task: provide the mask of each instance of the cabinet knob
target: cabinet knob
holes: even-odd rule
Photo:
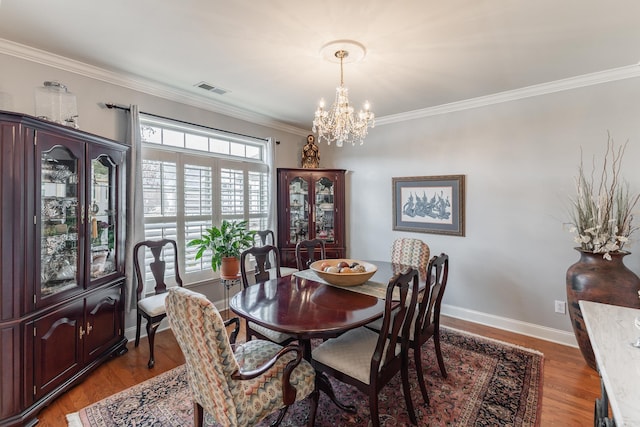
[[[89,322],[87,322],[87,329],[86,334],[89,335],[93,328]]]
[[[85,332],[82,326],[80,326],[79,335],[80,340],[82,340],[85,333]]]

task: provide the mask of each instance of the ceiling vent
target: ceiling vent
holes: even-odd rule
[[[203,81],[199,83],[195,85],[195,86],[205,90],[211,92],[221,95],[226,94],[228,91],[219,87],[210,84]]]

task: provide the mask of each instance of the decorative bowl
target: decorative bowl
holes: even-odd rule
[[[310,265],[310,269],[314,271],[320,278],[331,284],[344,287],[362,285],[374,275],[378,268],[373,264],[367,262],[351,259],[326,259],[315,261]],[[323,263],[327,263],[330,266],[335,266],[344,261],[350,265],[356,262],[365,267],[365,272],[361,273],[334,273],[322,271],[320,267]]]

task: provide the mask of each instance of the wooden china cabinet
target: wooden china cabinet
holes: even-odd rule
[[[281,266],[296,267],[295,248],[298,241],[317,238],[325,241],[327,258],[344,258],[346,253],[345,238],[345,170],[337,169],[292,169],[278,168],[278,246],[281,253]]]
[[[124,211],[126,146],[85,132],[20,114],[0,111],[0,196],[2,203],[0,221],[0,276],[0,426],[35,425],[37,413],[57,396],[74,385],[90,371],[112,356],[126,352],[126,339],[124,335],[124,242],[125,232]]]

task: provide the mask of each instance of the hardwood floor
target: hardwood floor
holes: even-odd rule
[[[599,378],[597,373],[586,365],[578,349],[451,318],[443,318],[443,325],[540,351],[544,354],[544,375],[541,426],[593,426],[593,409],[594,401],[600,394]],[[140,347],[136,348],[129,342],[129,352],[104,364],[80,384],[61,396],[39,414],[39,427],[53,427],[66,426],[65,414],[77,411],[92,403],[184,363],[184,359],[172,333],[168,331],[157,333],[155,347],[156,362],[154,369],[147,369],[148,349],[146,340],[141,340]]]

